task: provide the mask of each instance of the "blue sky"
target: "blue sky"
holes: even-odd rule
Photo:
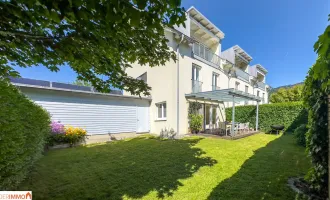
[[[187,9],[191,6],[195,7],[221,30],[225,33],[225,38],[222,42],[222,51],[237,44],[253,57],[251,64],[261,63],[269,72],[266,78],[266,82],[273,87],[296,83],[303,81],[310,66],[314,63],[316,56],[313,50],[313,46],[318,37],[324,30],[328,23],[327,20],[330,13],[330,0],[325,0],[234,0],[182,0],[182,5]],[[57,73],[51,72],[41,66],[23,69],[21,68],[16,69],[21,73],[21,77],[54,81],[67,82],[71,82],[76,79],[76,75],[68,66],[60,67],[61,71]]]

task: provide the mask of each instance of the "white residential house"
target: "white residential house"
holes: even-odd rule
[[[196,8],[192,7],[187,10],[187,19],[185,23],[185,27],[181,26],[173,29],[167,28],[165,34],[169,41],[168,44],[169,48],[177,53],[177,61],[168,61],[165,66],[153,67],[143,66],[133,63],[132,68],[128,68],[127,72],[129,76],[145,80],[151,88],[150,121],[150,132],[158,135],[163,128],[172,128],[179,134],[185,134],[189,132],[188,113],[189,101],[197,101],[203,104],[202,114],[204,115],[204,130],[208,129],[215,125],[220,121],[225,121],[225,107],[232,106],[229,101],[235,100],[239,105],[250,104],[255,104],[256,96],[262,98],[260,103],[268,103],[268,87],[265,81],[266,79],[267,70],[259,64],[251,66],[252,57],[240,47],[236,45],[222,52],[221,44],[225,36],[223,32],[201,13]],[[213,121],[211,115],[216,112],[216,121]],[[225,90],[233,87],[236,90]],[[236,99],[232,99],[231,95],[236,96]],[[127,91],[123,95],[130,95]]]

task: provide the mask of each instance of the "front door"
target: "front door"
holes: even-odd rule
[[[149,132],[149,107],[137,106],[137,131],[135,132],[140,133],[145,132]]]

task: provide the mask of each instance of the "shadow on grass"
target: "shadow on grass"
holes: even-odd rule
[[[295,195],[287,185],[288,178],[292,176],[300,176],[305,175],[308,167],[308,162],[304,158],[304,149],[296,145],[295,144],[292,135],[283,135],[269,143],[264,147],[256,150],[254,155],[243,163],[239,171],[229,178],[218,184],[209,195],[208,199],[214,200],[223,199],[227,200],[238,199],[252,200],[263,199],[294,199]]]
[[[179,180],[188,178],[201,167],[214,165],[217,162],[209,157],[203,156],[204,152],[200,149],[193,146],[202,139],[172,140],[164,140],[141,138],[136,138],[128,141],[119,141],[107,144],[51,151],[43,158],[38,163],[35,169],[31,174],[29,179],[24,183],[20,189],[32,190],[34,196],[38,199],[122,199],[123,197],[136,198],[141,198],[151,192],[156,192],[159,199],[170,195],[182,185]]]

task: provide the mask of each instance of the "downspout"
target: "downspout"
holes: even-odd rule
[[[180,78],[179,73],[179,59],[180,55],[179,50],[180,45],[183,41],[184,40],[184,36],[182,33],[181,38],[177,46],[177,50],[176,48],[177,54],[177,137],[179,134],[179,76]]]

